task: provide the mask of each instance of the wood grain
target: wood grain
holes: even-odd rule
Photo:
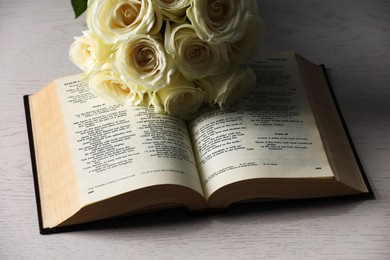
[[[390,39],[390,2],[386,0],[367,1],[359,0],[330,1],[310,0],[293,1],[281,0],[259,0],[259,8],[267,27],[264,49],[285,50],[294,50],[312,61],[325,64],[329,70],[331,81],[354,143],[377,196],[377,200],[273,207],[262,209],[239,209],[217,215],[195,216],[167,213],[132,219],[88,230],[45,236],[39,235],[23,106],[23,95],[35,92],[56,78],[80,72],[68,59],[68,49],[74,37],[80,35],[85,28],[85,14],[75,21],[69,0],[0,1],[0,91],[0,226],[0,259],[204,259],[390,259]]]

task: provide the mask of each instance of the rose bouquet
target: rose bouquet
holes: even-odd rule
[[[238,66],[258,51],[263,37],[264,29],[262,20],[258,13],[256,0],[89,0],[86,13],[87,30],[80,37],[76,37],[70,48],[69,53],[71,61],[84,71],[84,77],[89,86],[97,95],[114,102],[138,106],[152,106],[157,113],[165,113],[186,117],[194,113],[205,104],[226,109],[252,85],[257,81],[253,71]]]

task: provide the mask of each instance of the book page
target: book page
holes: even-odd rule
[[[228,111],[207,111],[191,123],[191,129],[204,189],[207,197],[216,190],[230,183],[255,178],[321,178],[333,176],[318,130],[297,69],[295,57],[292,53],[288,55],[278,53],[258,58],[249,64],[254,70],[257,76],[257,86],[251,90],[235,105]]]
[[[116,104],[106,104],[104,100],[95,96],[91,90],[84,84],[80,83],[81,75],[56,80],[57,90],[63,112],[65,127],[71,149],[73,161],[81,195],[81,199],[84,204],[88,204],[129,191],[149,186],[164,184],[177,184],[192,188],[199,193],[203,194],[192,149],[185,122],[175,117],[154,114],[152,109],[137,107],[128,107]]]

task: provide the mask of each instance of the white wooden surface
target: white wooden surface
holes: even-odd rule
[[[272,0],[259,1],[261,11],[267,26],[267,33],[264,49],[295,50],[314,62],[323,63],[331,70],[331,80],[353,140],[377,196],[377,200],[275,208],[197,217],[190,217],[174,214],[135,220],[125,223],[82,231],[44,236],[38,234],[36,210],[22,98],[23,94],[34,93],[53,79],[79,72],[77,68],[68,61],[68,48],[74,36],[78,36],[85,27],[85,15],[74,21],[70,0],[0,0],[0,9],[0,211],[0,259],[246,259],[390,259],[390,2],[386,0],[363,1],[349,0],[302,0],[298,1]]]

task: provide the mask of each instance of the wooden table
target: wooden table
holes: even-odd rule
[[[68,49],[74,37],[80,35],[85,26],[85,15],[75,21],[69,0],[0,0],[0,112],[0,259],[229,259],[390,259],[390,2],[386,0],[367,1],[361,0],[328,1],[314,0],[287,1],[281,0],[258,1],[267,27],[264,49],[285,50],[294,50],[316,63],[324,63],[330,70],[331,81],[351,135],[376,195],[376,200],[315,204],[229,212],[225,214],[191,217],[174,214],[164,214],[88,230],[44,236],[39,234],[22,95],[36,92],[53,79],[80,72],[68,59]]]

